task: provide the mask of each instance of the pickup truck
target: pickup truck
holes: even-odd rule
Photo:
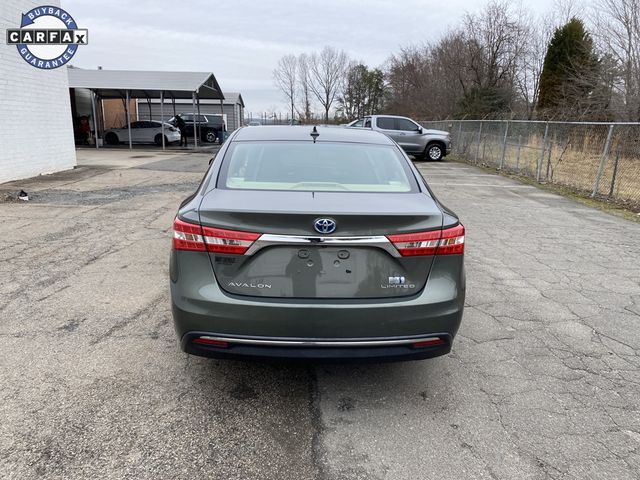
[[[406,117],[387,115],[370,115],[347,124],[347,128],[366,128],[382,132],[394,140],[406,153],[418,158],[436,161],[442,160],[451,150],[451,140],[450,133],[445,131],[426,129],[411,119]]]
[[[217,139],[222,144],[221,133],[225,130],[222,116],[214,115],[196,114],[196,127],[199,133],[198,136],[202,142],[214,143]],[[188,138],[193,138],[194,134],[194,113],[180,113],[179,115],[185,121],[186,127],[186,134]],[[176,126],[176,118],[173,117],[167,121],[171,125]]]

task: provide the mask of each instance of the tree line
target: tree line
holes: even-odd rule
[[[334,112],[334,119],[351,119],[378,112],[382,108],[385,92],[385,76],[382,70],[377,68],[371,69],[362,63],[351,60],[345,52],[326,45],[321,51],[308,54],[286,55],[280,59],[273,73],[275,84],[284,95],[287,101],[291,118],[307,123],[313,119],[316,105],[320,107],[325,122],[330,122],[330,113]]]
[[[325,121],[348,121],[368,114],[390,113],[424,119],[470,119],[503,118],[562,120],[640,121],[640,0],[593,0],[588,7],[580,8],[572,0],[561,0],[552,12],[537,17],[525,8],[507,1],[491,0],[479,13],[466,13],[460,23],[435,41],[402,47],[388,58],[384,65],[373,68],[350,58],[344,51],[328,46],[318,52],[283,56],[274,70],[274,82],[287,100],[291,117],[310,122],[319,108]]]

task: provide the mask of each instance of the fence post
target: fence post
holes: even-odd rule
[[[483,123],[481,120],[480,122],[478,134],[478,142],[475,156],[474,163],[477,164],[478,162],[478,158],[480,150],[481,143],[482,129]]]
[[[611,185],[610,183],[609,198],[613,197],[617,175],[618,166],[620,154],[620,146],[616,151],[616,156],[615,156]]]
[[[503,169],[505,160],[506,150],[507,144],[507,140],[509,128],[509,122],[507,119],[506,123],[504,136],[503,141],[503,145],[500,164],[500,169]]]
[[[540,156],[538,160],[536,172],[536,181],[540,181],[542,166],[544,160],[544,156],[547,142],[549,126],[549,122],[546,122],[544,135],[542,144],[542,148]]]
[[[600,163],[594,184],[593,191],[591,195],[592,198],[596,196],[598,191],[602,175],[608,158],[611,141],[614,128],[614,124],[611,124],[609,128],[608,134],[602,155]]]
[[[458,154],[461,154],[463,150],[462,150],[461,146],[463,145],[462,134],[462,122],[460,119],[459,124],[459,129],[458,137],[457,142],[456,140],[457,146]]]
[[[521,147],[522,135],[518,135],[517,158],[516,156],[516,170],[519,174],[520,170],[519,165],[520,161]]]

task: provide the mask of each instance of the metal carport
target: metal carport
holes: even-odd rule
[[[203,72],[134,71],[114,70],[91,70],[76,68],[68,68],[69,88],[91,90],[91,95],[94,130],[98,136],[98,128],[96,114],[96,99],[123,99],[125,106],[129,144],[129,148],[132,148],[129,106],[129,99],[146,99],[159,98],[163,112],[165,98],[170,98],[175,108],[175,99],[191,99],[195,114],[200,99],[219,100],[222,112],[224,96],[220,87],[213,73]],[[162,130],[162,147],[165,148],[164,117],[162,112],[161,116]],[[196,117],[194,114],[194,144],[197,148],[197,138]],[[97,140],[95,148],[99,148]]]

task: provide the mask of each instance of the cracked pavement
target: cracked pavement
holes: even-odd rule
[[[180,353],[171,323],[168,289],[168,255],[171,221],[180,201],[195,189],[209,161],[206,154],[80,150],[78,170],[1,186],[0,191],[28,190],[31,202],[0,204],[0,479],[136,478],[305,479],[640,479],[640,226],[537,188],[454,162],[418,164],[437,196],[460,216],[466,227],[467,305],[462,326],[450,355],[427,361],[376,365],[313,365],[218,361],[193,357]]]

